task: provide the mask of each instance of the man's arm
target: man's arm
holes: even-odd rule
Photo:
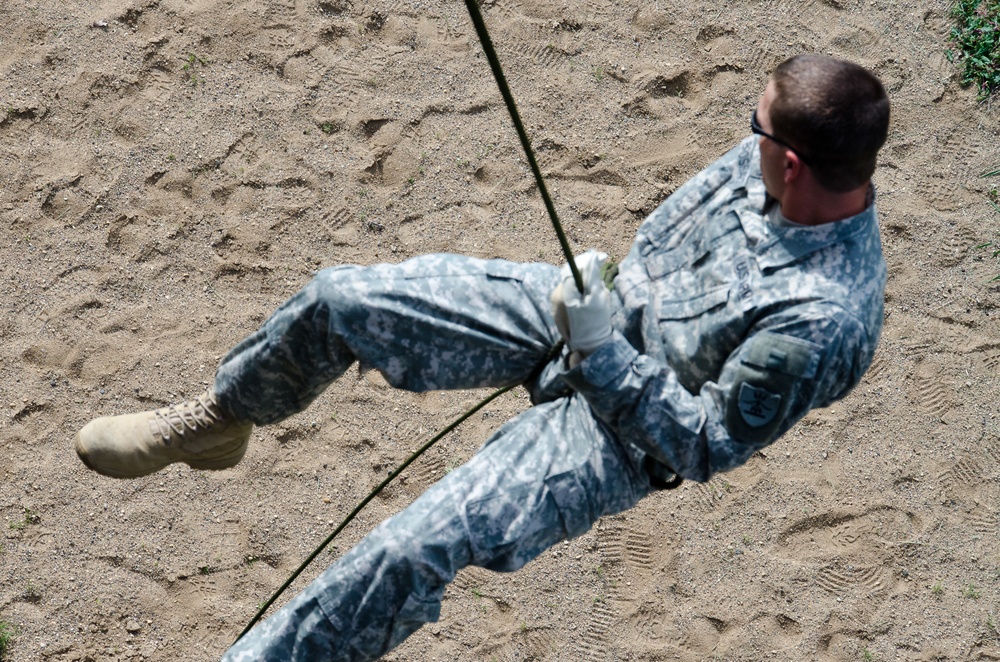
[[[618,332],[575,367],[562,373],[565,382],[586,398],[597,416],[624,442],[632,443],[685,478],[704,482],[714,474],[742,465],[753,453],[777,439],[812,408],[825,406],[847,394],[858,383],[873,354],[873,343],[861,322],[848,312],[830,304],[805,304],[764,320],[728,358],[716,382],[706,382],[695,395],[683,388],[671,366],[639,353]]]

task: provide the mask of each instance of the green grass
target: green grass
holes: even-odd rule
[[[963,85],[976,85],[980,99],[984,99],[990,94],[1000,88],[1000,0],[957,0],[951,10],[951,17],[955,24],[950,33],[950,38],[957,50],[948,49],[947,54],[951,61],[959,60],[962,64],[962,75],[961,80]]]
[[[989,203],[998,214],[1000,214],[1000,191],[997,186],[993,186],[987,195]],[[996,260],[1000,258],[1000,242],[995,241],[991,241],[977,245],[976,249],[990,249],[992,252],[992,258]],[[1000,176],[1000,165],[983,173],[981,177],[989,177]],[[990,280],[995,281],[1000,281],[1000,275],[999,275]]]
[[[189,53],[185,59],[185,64],[181,67],[185,73],[187,82],[192,86],[196,86],[200,83],[205,83],[205,78],[198,73],[198,65],[202,68],[208,66],[208,61],[204,58],[200,57],[194,53]]]
[[[35,524],[39,522],[40,518],[38,514],[33,512],[31,509],[25,508],[24,511],[24,516],[22,520],[9,522],[9,528],[12,530],[21,530],[31,524]],[[26,237],[26,241],[30,241],[30,237]]]
[[[16,629],[14,625],[4,620],[0,620],[0,660],[4,659],[10,643],[16,635]]]

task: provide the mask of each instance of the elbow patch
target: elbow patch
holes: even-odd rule
[[[814,343],[791,336],[770,332],[760,332],[750,339],[748,347],[740,359],[735,378],[727,400],[725,421],[728,432],[737,439],[756,444],[770,443],[787,418],[793,400],[803,395],[802,391],[816,375],[821,351]]]

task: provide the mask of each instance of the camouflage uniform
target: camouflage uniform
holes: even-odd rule
[[[750,137],[674,193],[645,221],[614,282],[613,338],[571,370],[561,358],[550,362],[530,386],[535,406],[502,426],[465,466],[451,472],[402,512],[383,523],[276,614],[258,626],[226,654],[225,660],[365,660],[380,657],[422,624],[437,619],[444,587],[468,564],[504,571],[517,569],[560,540],[583,534],[599,516],[627,509],[655,487],[669,470],[696,481],[740,465],[812,409],[842,397],[857,383],[871,361],[881,328],[885,268],[873,204],[856,217],[816,227],[779,226],[768,222],[756,138]],[[380,370],[394,386],[414,390],[496,386],[527,381],[559,336],[550,312],[549,295],[560,279],[557,267],[436,255],[393,265],[328,269],[277,311],[259,332],[234,349],[221,365],[215,386],[221,402],[240,417],[267,424],[301,409],[355,360]]]

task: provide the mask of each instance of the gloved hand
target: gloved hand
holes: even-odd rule
[[[589,250],[574,259],[584,285],[584,293],[579,292],[568,264],[562,268],[562,282],[556,287],[551,296],[552,309],[558,329],[570,348],[585,355],[590,354],[612,336],[611,315],[612,307],[609,292],[602,278],[602,267],[608,256],[594,250]]]

